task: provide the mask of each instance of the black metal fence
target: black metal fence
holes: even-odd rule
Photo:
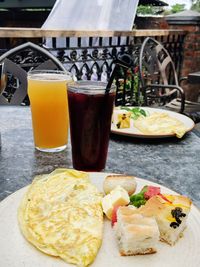
[[[116,105],[136,105],[143,101],[141,96],[138,94],[140,84],[137,67],[138,63],[138,57],[140,48],[143,41],[146,36],[109,36],[107,37],[71,37],[51,38],[41,39],[40,46],[44,47],[60,60],[67,70],[71,72],[76,79],[89,80],[95,80],[108,81],[114,66],[115,59],[125,54],[128,54],[132,56],[134,60],[134,66],[128,70],[120,69],[116,78],[117,91]],[[182,31],[164,36],[154,36],[158,41],[162,42],[171,55],[175,64],[178,75],[180,76],[183,59],[183,45],[185,36]],[[13,55],[12,60],[28,71],[29,69],[37,67],[37,66],[47,59],[37,51],[29,47]],[[4,48],[1,52],[5,52]]]

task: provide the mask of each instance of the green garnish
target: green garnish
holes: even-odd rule
[[[150,186],[144,186],[140,192],[136,194],[131,195],[130,198],[130,204],[138,208],[142,205],[145,205],[146,201],[152,197],[157,195],[164,199],[164,200],[169,202],[169,200],[164,196],[160,193],[160,187],[152,186],[148,185]]]
[[[131,108],[127,107],[121,107],[122,110],[126,110],[130,112],[131,112],[131,117],[133,120],[137,120],[140,116],[144,116],[145,118],[147,116],[147,112],[145,110],[138,107]]]
[[[130,196],[130,204],[131,204],[136,207],[139,208],[140,206],[145,204],[147,200],[145,198],[144,193],[148,190],[148,186],[144,186],[142,190],[138,193]]]

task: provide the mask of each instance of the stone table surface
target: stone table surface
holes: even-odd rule
[[[126,137],[111,135],[107,161],[105,172],[122,173],[134,175],[163,185],[182,194],[186,195],[192,199],[195,205],[200,206],[200,136],[193,130],[180,140],[176,138],[157,139],[151,140]],[[71,153],[71,148],[69,143],[66,150],[58,153],[45,153],[34,150],[30,108],[21,106],[0,106],[0,129],[1,137],[0,160],[0,200],[17,190],[29,184],[35,175],[43,173],[48,173],[59,167],[72,168]]]

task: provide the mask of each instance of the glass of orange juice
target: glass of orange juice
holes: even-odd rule
[[[32,117],[33,132],[35,145],[36,149],[45,152],[57,152],[61,151],[65,149],[68,141],[68,129],[69,119],[68,110],[67,87],[67,83],[71,81],[73,76],[68,72],[53,70],[33,70],[28,73],[28,94],[30,101]]]

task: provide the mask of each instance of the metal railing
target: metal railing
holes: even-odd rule
[[[0,28],[0,54],[4,53],[12,47],[25,42],[30,41],[44,47],[60,60],[67,70],[73,73],[74,77],[78,79],[87,80],[87,79],[107,81],[109,78],[114,66],[115,59],[124,54],[130,54],[134,59],[134,64],[133,68],[126,71],[120,70],[116,78],[117,92],[116,105],[136,105],[142,100],[138,94],[139,82],[137,72],[138,56],[141,45],[145,37],[149,36],[153,37],[162,43],[171,55],[175,64],[178,75],[180,76],[183,59],[183,45],[186,32],[182,31],[158,30],[137,30],[129,32],[88,32],[60,31],[52,30],[52,31],[37,29],[17,29],[11,28],[7,30]],[[41,62],[41,57],[34,51],[27,48],[17,54],[11,59],[23,68],[27,70],[37,67]]]

